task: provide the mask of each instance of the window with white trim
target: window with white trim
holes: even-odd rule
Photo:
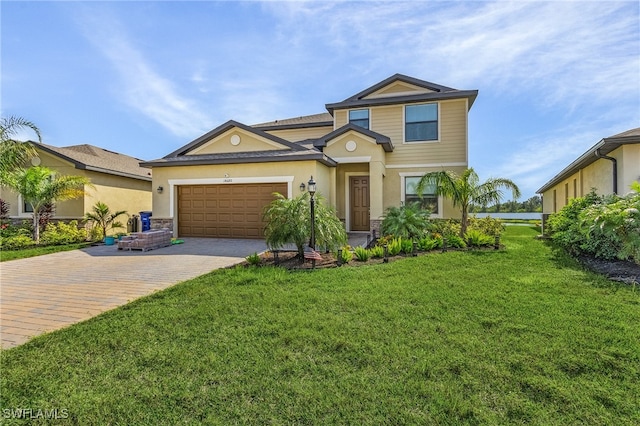
[[[419,196],[416,190],[416,187],[421,177],[416,176],[414,177],[404,177],[405,197],[404,201],[405,205],[415,202],[419,202],[422,208],[427,210],[432,214],[436,215],[439,213],[438,208],[438,197],[436,194],[436,186],[427,186],[424,190],[422,196]]]
[[[369,109],[360,109],[358,110],[349,110],[349,122],[369,130]]]
[[[434,141],[438,140],[438,103],[428,103],[430,104],[410,105],[405,105],[405,142],[430,141]]]

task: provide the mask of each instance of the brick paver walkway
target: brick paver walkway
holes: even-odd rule
[[[9,348],[22,344],[32,337],[82,321],[156,291],[214,270],[240,263],[248,254],[265,251],[266,247],[262,240],[238,240],[185,238],[185,243],[146,252],[134,251],[118,251],[115,246],[102,246],[0,263],[0,331],[2,348]]]

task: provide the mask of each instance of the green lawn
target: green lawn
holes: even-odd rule
[[[92,244],[88,242],[81,243],[62,245],[39,246],[16,250],[0,250],[0,262],[33,257],[47,254],[84,248]]]
[[[640,423],[640,293],[584,271],[537,239],[534,228],[510,226],[503,240],[507,249],[498,251],[436,253],[379,265],[317,270],[313,272],[288,272],[273,268],[221,270],[184,283],[78,325],[36,339],[2,353],[0,400],[5,423],[10,409],[57,410],[65,418],[57,423],[134,425],[139,424],[434,424],[632,425]]]

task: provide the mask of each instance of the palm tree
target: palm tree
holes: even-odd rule
[[[415,202],[397,207],[392,207],[388,208],[381,226],[383,235],[392,235],[396,237],[400,237],[412,239],[419,237],[424,232],[427,227],[430,213],[429,210],[421,208],[420,202]]]
[[[77,198],[84,195],[84,185],[90,185],[90,181],[86,177],[76,176],[57,175],[53,170],[43,167],[37,166],[26,169],[18,169],[8,175],[9,179],[7,185],[22,196],[24,201],[32,206],[33,210],[34,241],[39,242],[39,224],[40,212],[47,204]]]
[[[265,209],[263,219],[266,223],[265,232],[265,241],[270,249],[275,250],[287,244],[292,243],[296,245],[301,261],[304,255],[304,246],[309,241],[311,225],[310,216],[310,197],[308,192],[290,200],[278,192],[274,194],[275,198]],[[347,243],[347,235],[342,224],[336,215],[334,209],[326,204],[322,196],[315,194],[315,242],[318,247],[325,247],[329,249],[335,249]]]
[[[27,161],[32,157],[37,156],[37,152],[31,143],[18,141],[15,138],[21,130],[30,129],[38,136],[38,142],[42,142],[40,130],[31,122],[22,118],[21,117],[4,117],[0,118],[0,185],[5,185],[8,179],[8,174],[24,166]]]
[[[428,173],[423,176],[415,187],[418,194],[422,194],[427,187],[436,187],[436,195],[450,198],[454,206],[460,208],[462,214],[461,219],[461,229],[460,233],[462,238],[466,233],[468,218],[468,209],[471,204],[486,205],[495,204],[500,202],[503,196],[502,189],[512,190],[514,200],[520,197],[520,191],[516,184],[509,179],[501,178],[491,178],[483,183],[479,183],[479,178],[473,168],[468,168],[460,176],[451,171],[441,171]]]
[[[92,208],[92,212],[85,213],[85,219],[93,221],[94,225],[102,230],[102,236],[106,238],[108,229],[121,228],[125,228],[121,222],[117,222],[116,219],[120,216],[127,214],[126,210],[111,212],[109,207],[105,203],[98,201]]]

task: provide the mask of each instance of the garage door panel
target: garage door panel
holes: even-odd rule
[[[178,231],[180,236],[191,236],[229,238],[263,238],[263,230],[265,225],[262,220],[264,208],[274,199],[273,192],[287,194],[287,183],[281,183],[277,184],[233,184],[211,185],[191,185],[178,187]]]

